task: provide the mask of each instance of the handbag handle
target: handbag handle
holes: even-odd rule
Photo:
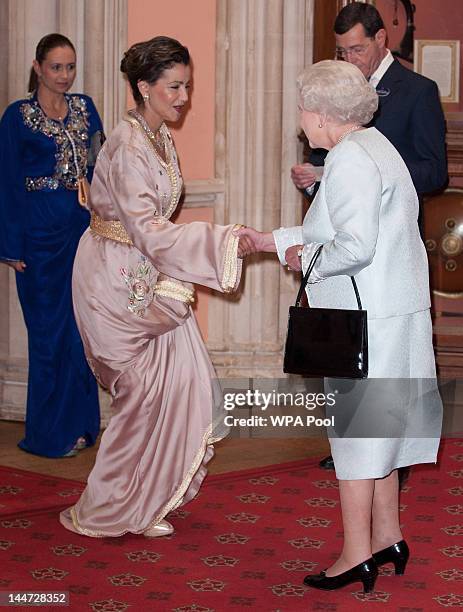
[[[295,306],[300,308],[301,304],[301,300],[308,282],[309,277],[319,256],[324,245],[320,245],[317,249],[310,262],[307,270],[302,280],[297,296]],[[357,286],[354,277],[350,276],[357,301],[358,309],[362,311],[362,306]],[[308,307],[310,307],[308,299],[307,300]]]

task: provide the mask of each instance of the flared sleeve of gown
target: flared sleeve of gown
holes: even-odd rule
[[[0,260],[7,261],[18,261],[24,259],[24,247],[25,191],[21,134],[23,129],[17,102],[7,108],[0,122]]]
[[[204,222],[194,222],[186,224],[174,224],[164,216],[158,193],[153,187],[154,171],[145,149],[132,142],[121,142],[111,157],[107,179],[107,187],[114,209],[136,248],[148,258],[159,272],[177,280],[195,283],[223,292],[235,291],[240,281],[241,269],[241,260],[237,258],[238,239],[233,233],[234,225],[221,226]]]

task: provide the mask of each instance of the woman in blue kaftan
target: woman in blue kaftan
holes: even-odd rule
[[[80,237],[90,223],[89,211],[78,203],[78,183],[91,178],[96,155],[103,139],[102,124],[91,98],[81,94],[67,94],[75,75],[75,52],[71,42],[60,34],[51,34],[42,39],[37,48],[34,70],[39,78],[31,98],[16,101],[7,108],[0,122],[0,260],[15,269],[18,294],[28,334],[29,369],[25,437],[18,444],[23,450],[48,457],[74,456],[79,448],[94,444],[99,431],[99,408],[96,382],[87,364],[73,312],[71,286],[73,263]]]

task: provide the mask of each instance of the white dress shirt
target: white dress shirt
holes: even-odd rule
[[[387,53],[381,62],[378,67],[370,77],[369,82],[375,89],[380,81],[383,77],[387,70],[394,61],[391,51],[387,48]]]

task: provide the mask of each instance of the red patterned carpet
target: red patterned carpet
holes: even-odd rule
[[[153,540],[130,534],[121,538],[91,539],[68,532],[58,523],[58,510],[72,503],[82,488],[81,483],[0,467],[0,591],[70,591],[70,610],[108,612],[129,610],[191,612],[221,612],[248,610],[271,612],[379,610],[405,612],[424,612],[463,607],[463,439],[443,443],[439,465],[415,468],[402,498],[402,523],[412,554],[405,576],[395,577],[389,565],[382,569],[374,593],[363,595],[360,583],[336,592],[320,592],[304,587],[301,581],[305,574],[325,568],[341,549],[341,538],[337,486],[333,474],[319,470],[316,461],[286,464],[210,477],[197,498],[187,506],[169,515],[177,531],[171,537]]]

